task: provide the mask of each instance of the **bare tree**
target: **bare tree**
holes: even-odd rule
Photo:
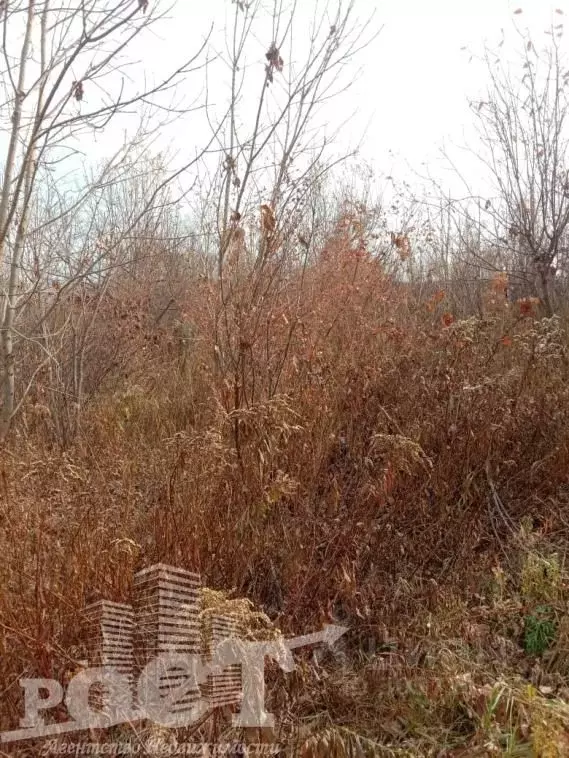
[[[124,160],[142,145],[143,132],[106,163],[101,171],[79,191],[59,194],[58,201],[43,209],[51,214],[37,222],[35,229],[30,227],[30,212],[39,208],[46,181],[54,174],[65,184],[61,166],[65,159],[77,160],[81,144],[118,117],[130,118],[133,110],[159,106],[163,112],[169,109],[160,98],[173,90],[191,72],[201,67],[201,56],[206,44],[165,78],[151,86],[135,84],[145,79],[139,75],[134,80],[125,75],[125,51],[163,16],[159,5],[143,0],[68,0],[55,4],[49,0],[9,0],[1,4],[2,46],[3,67],[0,71],[0,88],[4,94],[2,113],[8,114],[3,125],[7,136],[0,196],[0,260],[5,275],[0,292],[0,382],[2,397],[0,412],[0,443],[5,439],[14,416],[33,381],[33,375],[17,398],[15,344],[24,339],[16,327],[17,318],[31,301],[31,296],[49,284],[37,255],[30,276],[26,275],[26,257],[30,250],[30,242],[49,227],[71,217],[91,194],[115,180]],[[59,290],[69,288],[98,267],[103,255],[95,250],[82,251],[75,238],[70,245],[67,262],[62,255],[51,273],[57,275]],[[154,195],[145,201],[151,204],[160,190],[158,186]],[[139,209],[139,215],[145,214],[146,206]],[[45,360],[52,358],[46,348]]]
[[[269,399],[275,395],[297,321],[293,317],[284,343],[270,354],[266,347],[271,340],[271,314],[266,312],[284,291],[291,266],[301,273],[307,262],[311,242],[298,234],[309,210],[310,189],[344,156],[330,156],[328,149],[335,136],[318,130],[316,115],[332,98],[341,94],[353,80],[343,76],[359,51],[369,42],[368,23],[356,19],[353,0],[317,3],[310,24],[306,24],[305,10],[297,2],[277,3],[268,14],[262,1],[235,2],[225,58],[229,74],[229,113],[218,142],[222,160],[215,180],[217,203],[217,280],[219,296],[214,324],[216,361],[219,371],[232,390],[225,404],[228,411],[239,411],[262,399]],[[234,432],[236,448],[239,453],[239,421],[236,417]],[[213,129],[217,129],[213,112],[210,117]]]
[[[541,299],[546,314],[551,316],[555,310],[554,285],[557,272],[567,264],[567,234],[569,223],[569,138],[567,121],[569,74],[560,47],[562,24],[551,29],[549,43],[540,51],[527,35],[522,35],[523,52],[517,66],[509,65],[492,52],[487,52],[486,61],[490,84],[485,99],[471,103],[484,149],[479,154],[493,187],[488,196],[459,204],[462,211],[466,208],[470,221],[481,229],[481,245],[475,256],[475,264],[507,270],[513,283],[519,285],[517,294],[537,296]]]
[[[124,160],[120,171],[113,174],[110,181],[99,186],[90,183],[92,190],[79,207],[50,224],[41,226],[47,211],[59,202],[52,187],[43,190],[38,209],[38,222],[30,226],[26,254],[22,261],[22,277],[27,280],[29,295],[17,325],[18,334],[27,336],[19,351],[20,378],[36,376],[22,417],[24,423],[29,405],[48,413],[51,434],[63,447],[71,442],[79,430],[84,407],[103,381],[117,376],[136,350],[145,347],[140,339],[144,326],[152,319],[157,319],[177,298],[181,277],[178,270],[182,261],[181,251],[187,234],[181,223],[176,190],[172,183],[164,184],[169,173],[157,158],[141,159],[135,155],[132,161]],[[111,329],[109,321],[120,325],[120,329]]]

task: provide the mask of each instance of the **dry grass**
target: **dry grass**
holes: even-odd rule
[[[425,304],[388,279],[377,263],[361,253],[348,254],[336,243],[321,260],[299,273],[285,273],[278,259],[247,280],[235,279],[230,298],[211,283],[189,282],[179,312],[192,315],[192,343],[180,344],[173,329],[144,316],[160,310],[159,296],[148,281],[140,307],[114,316],[105,306],[86,353],[86,400],[74,434],[46,376],[39,379],[0,462],[0,565],[1,729],[18,723],[21,702],[16,680],[23,672],[62,679],[75,665],[79,610],[92,589],[118,601],[127,597],[132,571],[160,560],[201,572],[206,584],[247,598],[270,619],[286,633],[310,631],[333,619],[351,627],[340,655],[318,662],[306,656],[298,673],[287,681],[274,672],[271,693],[285,730],[302,755],[561,755],[567,717],[562,684],[543,684],[543,676],[567,677],[566,576],[563,565],[567,544],[569,393],[566,327],[559,319],[541,320],[515,305],[493,305],[484,319],[453,320],[443,294]],[[557,625],[557,663],[532,685],[533,660],[523,650],[523,619],[543,603],[552,607]],[[115,286],[129,292],[128,279]]]

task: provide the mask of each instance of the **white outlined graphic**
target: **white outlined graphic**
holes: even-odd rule
[[[282,637],[268,641],[245,640],[238,620],[228,615],[212,614],[205,638],[201,622],[201,578],[198,574],[163,564],[156,564],[136,573],[134,577],[132,605],[102,600],[85,607],[84,626],[88,656],[85,668],[70,680],[66,692],[58,680],[23,678],[18,681],[24,692],[24,714],[18,729],[0,734],[0,741],[7,742],[57,735],[92,728],[105,728],[116,724],[147,720],[171,728],[190,725],[215,708],[230,705],[237,709],[233,716],[233,725],[237,727],[262,727],[275,725],[273,715],[265,711],[265,658],[273,658],[286,673],[294,670],[293,650],[312,644],[333,645],[348,629],[331,624],[318,632],[288,639]],[[61,723],[48,723],[47,712],[63,702],[71,719]]]

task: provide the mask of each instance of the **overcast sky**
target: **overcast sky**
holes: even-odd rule
[[[553,12],[557,7],[569,15],[569,0],[447,0],[358,0],[356,5],[361,18],[375,11],[374,23],[382,31],[360,58],[361,77],[336,105],[328,117],[342,119],[350,109],[356,112],[351,129],[343,133],[347,143],[366,131],[363,153],[378,169],[391,172],[390,159],[396,168],[404,159],[413,164],[435,160],[438,148],[446,138],[459,143],[464,139],[464,129],[472,122],[466,99],[479,93],[484,85],[484,71],[475,60],[469,62],[471,52],[481,52],[484,42],[497,43],[504,28],[507,40],[515,39],[514,22],[521,28],[529,27],[537,42],[546,40],[543,34],[554,19],[556,23],[564,19]],[[211,22],[221,31],[231,10],[230,0],[210,0],[198,3],[179,0],[172,14],[172,20],[164,23],[161,34],[167,49],[188,49]],[[318,0],[300,0],[299,11],[309,21]],[[390,149],[396,154],[396,162],[389,158]],[[513,13],[521,7],[523,14]]]
[[[569,17],[569,0],[387,0],[356,0],[356,14],[363,19],[374,13],[372,24],[380,33],[359,56],[352,73],[361,72],[350,89],[321,113],[322,129],[333,129],[353,113],[349,128],[342,129],[334,147],[338,153],[356,146],[362,135],[361,159],[372,166],[378,175],[391,175],[400,180],[427,173],[447,182],[453,193],[457,186],[440,154],[443,145],[463,162],[467,172],[475,171],[472,160],[457,147],[474,144],[473,121],[467,100],[482,94],[485,86],[485,71],[475,55],[482,53],[486,43],[495,47],[505,32],[506,43],[500,52],[507,57],[520,38],[515,31],[529,29],[538,48],[546,42],[545,29]],[[144,62],[144,69],[158,78],[198,48],[213,23],[212,51],[223,52],[223,41],[235,7],[230,0],[176,0],[168,19],[162,20],[140,49],[130,52]],[[203,116],[196,114],[168,131],[163,141],[186,154],[204,143],[211,132]],[[306,37],[316,8],[322,7],[326,0],[298,0],[296,36]],[[258,56],[254,44],[249,57],[250,65],[259,67],[259,78],[262,82],[264,54],[271,40],[261,33],[258,39]],[[199,97],[205,75],[198,73],[188,80],[186,95]],[[108,132],[98,139],[98,154],[102,157],[116,136]],[[216,95],[221,107],[228,95],[222,87]],[[216,93],[215,76],[213,72],[209,87]],[[273,0],[265,0],[267,7],[272,10]]]

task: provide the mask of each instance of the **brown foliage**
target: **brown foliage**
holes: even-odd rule
[[[2,682],[13,682],[24,669],[46,676],[62,676],[74,662],[78,612],[90,587],[117,601],[125,597],[133,568],[159,560],[200,571],[209,587],[232,588],[262,606],[283,631],[308,631],[333,618],[350,625],[352,645],[372,636],[378,644],[386,624],[403,635],[433,601],[432,586],[471,599],[479,585],[479,571],[487,570],[524,518],[562,538],[566,531],[569,407],[565,330],[558,319],[537,321],[528,313],[459,320],[447,312],[433,316],[445,296],[438,292],[427,309],[414,302],[404,287],[387,279],[380,266],[341,224],[318,261],[304,271],[283,276],[276,262],[234,285],[235,310],[226,309],[228,336],[225,344],[216,338],[214,317],[220,302],[217,283],[188,278],[174,307],[194,325],[182,372],[177,344],[163,312],[163,296],[149,278],[138,285],[125,274],[97,305],[101,316],[86,356],[89,392],[79,431],[64,451],[55,444],[58,407],[48,400],[48,379],[26,405],[10,449],[1,460],[0,517],[2,647]],[[2,728],[18,719],[17,688],[11,687],[0,720]],[[88,318],[96,301],[86,299],[77,318]]]

